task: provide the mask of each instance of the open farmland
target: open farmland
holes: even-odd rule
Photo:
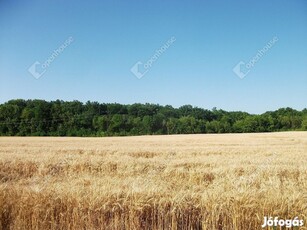
[[[276,216],[286,219],[292,219],[297,216],[307,221],[307,132],[282,132],[280,133],[180,135],[160,136],[86,138],[52,137],[0,137],[0,229],[261,229],[264,216]],[[306,224],[300,229],[306,229]]]

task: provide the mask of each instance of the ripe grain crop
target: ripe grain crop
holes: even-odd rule
[[[297,216],[305,221],[305,225],[299,229],[307,229],[307,132],[280,132],[282,133],[184,135],[92,138],[48,137],[0,137],[0,230],[9,229],[243,229],[260,229],[264,216],[276,216],[286,219],[291,219]]]

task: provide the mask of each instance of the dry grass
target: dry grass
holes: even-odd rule
[[[281,218],[291,218],[298,216],[306,222],[307,218],[307,132],[288,132],[284,133],[251,134],[191,135],[96,138],[44,138],[0,137],[0,229],[245,229],[260,229],[264,216],[277,216]]]

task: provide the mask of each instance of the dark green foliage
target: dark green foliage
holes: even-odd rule
[[[189,105],[185,105],[178,108],[174,108],[169,105],[164,106],[153,104],[140,104],[124,105],[116,103],[106,104],[101,104],[97,102],[90,102],[82,103],[78,101],[67,102],[59,100],[49,102],[42,100],[19,100],[12,100],[0,105],[0,135],[13,136],[100,136],[127,135],[170,134],[222,133],[270,132],[275,131],[300,130],[307,130],[307,109],[300,111],[289,108],[284,108],[259,115],[254,115],[243,112],[229,112],[222,110],[212,109],[211,111]]]

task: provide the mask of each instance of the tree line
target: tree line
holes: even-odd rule
[[[188,105],[184,105],[178,108],[174,108],[169,105],[164,106],[156,104],[138,104],[126,105],[115,103],[107,103],[70,101],[70,102],[59,100],[49,102],[42,100],[27,100],[17,99],[6,102],[0,105],[0,136],[113,136],[165,134],[186,134],[209,133],[236,133],[259,132],[285,131],[292,130],[307,130],[307,109],[300,111],[290,108],[282,108],[275,111],[269,111],[259,115],[251,114],[239,111],[229,112],[219,109],[214,108],[209,110]]]

